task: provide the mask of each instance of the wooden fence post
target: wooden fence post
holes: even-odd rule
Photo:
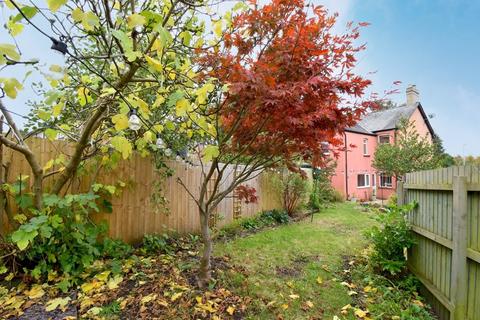
[[[398,180],[397,183],[397,204],[400,206],[404,205],[405,201],[404,183],[402,180]]]
[[[468,284],[467,245],[467,212],[468,208],[467,195],[467,181],[465,176],[455,176],[453,180],[453,234],[452,262],[451,285],[451,297],[454,307],[450,317],[451,320],[462,320],[466,319]]]

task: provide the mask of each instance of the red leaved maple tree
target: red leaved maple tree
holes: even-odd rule
[[[356,54],[366,47],[358,42],[360,25],[347,24],[345,33],[336,36],[333,31],[337,15],[329,15],[326,9],[320,6],[305,5],[304,0],[272,0],[269,4],[262,6],[251,0],[247,10],[233,17],[231,28],[223,34],[223,46],[199,53],[198,64],[201,68],[203,80],[216,79],[217,90],[210,95],[207,115],[217,124],[217,134],[214,139],[219,152],[205,169],[199,195],[196,199],[199,208],[203,239],[205,248],[199,272],[200,286],[210,279],[210,258],[212,247],[208,226],[209,216],[218,203],[242,183],[256,176],[266,168],[282,164],[294,169],[294,162],[305,161],[319,166],[325,161],[321,142],[328,142],[334,146],[342,144],[338,138],[345,128],[354,125],[371,104],[360,99],[371,82],[355,72]],[[226,179],[227,166],[236,166],[234,179]],[[209,182],[214,177],[216,181],[207,193]]]

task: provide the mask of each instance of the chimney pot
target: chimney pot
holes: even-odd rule
[[[409,85],[406,90],[407,105],[414,105],[419,102],[419,92],[415,85]]]

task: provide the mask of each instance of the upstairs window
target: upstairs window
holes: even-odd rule
[[[363,139],[363,155],[369,155],[368,150],[368,139],[364,138],[366,139]]]
[[[390,188],[392,187],[392,176],[382,175],[384,174],[380,175],[380,185],[381,187]]]
[[[369,187],[370,185],[370,175],[368,174],[358,174],[357,177],[357,187]]]
[[[323,142],[321,142],[321,148],[324,156],[330,155],[329,143],[325,141]]]
[[[379,144],[389,144],[390,142],[390,136],[388,135],[381,135],[383,136],[379,136]]]

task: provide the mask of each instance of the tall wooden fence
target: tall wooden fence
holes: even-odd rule
[[[100,213],[93,216],[95,221],[105,220],[109,226],[109,236],[129,242],[135,242],[140,240],[144,234],[161,233],[168,231],[177,231],[182,233],[199,231],[200,224],[198,212],[194,201],[177,181],[179,177],[194,195],[198,195],[202,173],[201,166],[190,166],[180,161],[171,161],[167,165],[174,170],[174,175],[166,179],[161,178],[150,158],[143,158],[135,155],[132,159],[122,162],[113,170],[102,170],[79,176],[70,184],[68,192],[80,192],[88,190],[94,176],[99,183],[115,185],[119,181],[123,181],[126,185],[118,195],[111,197],[113,213]],[[246,204],[233,193],[226,197],[218,206],[215,213],[210,222],[212,226],[223,226],[237,218],[251,216],[261,211],[280,207],[280,202],[276,193],[273,189],[265,172],[259,176],[245,183],[257,190],[258,202]],[[42,139],[35,139],[30,142],[32,150],[36,153],[43,165],[63,152],[67,154],[72,151],[68,145],[59,141],[52,142]],[[6,181],[13,182],[21,175],[30,175],[30,169],[22,155],[7,149],[2,154],[3,162],[8,168]],[[226,171],[224,179],[220,182],[220,190],[225,189],[234,178],[236,173],[233,167],[229,167]],[[166,207],[159,207],[154,195],[165,197],[167,203]],[[156,184],[162,180],[161,187]],[[3,217],[4,224],[7,219]],[[163,192],[159,193],[160,188]]]
[[[411,270],[422,282],[426,290],[427,297],[434,310],[441,320],[445,319],[456,320],[480,320],[480,167],[462,166],[418,172],[407,174],[405,182],[398,185],[399,203],[417,201],[419,206],[410,214],[410,220],[415,234],[416,244],[408,255],[408,263]]]

